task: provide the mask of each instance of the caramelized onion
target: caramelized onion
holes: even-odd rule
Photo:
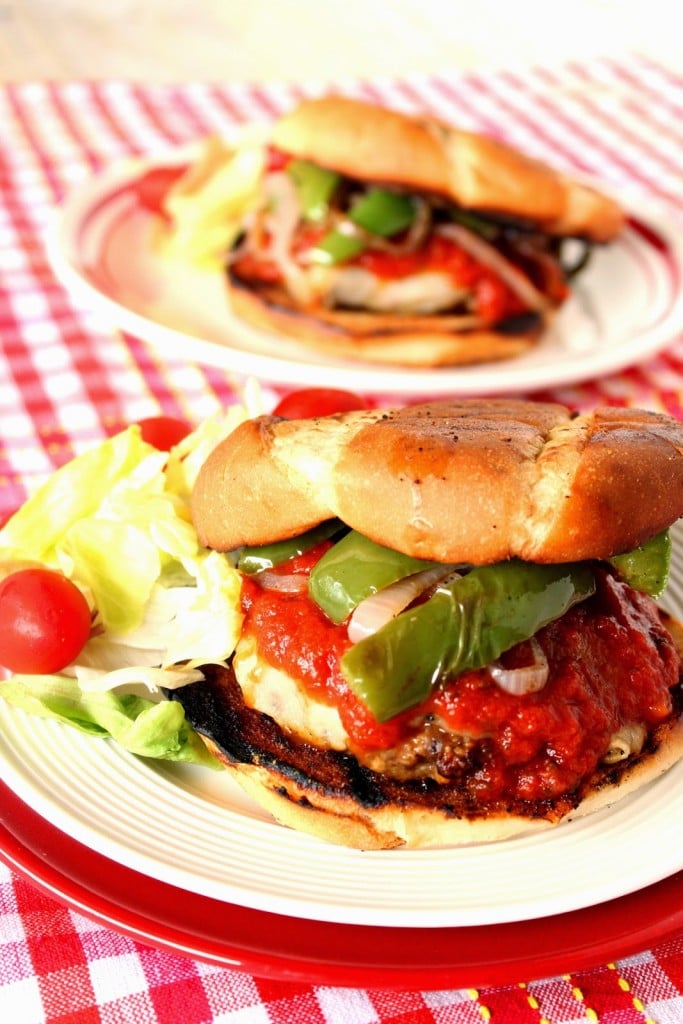
[[[538,246],[532,239],[520,237],[514,240],[513,247],[530,268],[535,280],[544,294],[554,302],[561,303],[567,292],[567,285],[566,278],[570,276],[562,267],[554,255]]]
[[[508,693],[518,696],[539,691],[545,686],[548,678],[549,668],[546,656],[537,640],[532,637],[530,644],[534,657],[533,664],[511,669],[506,669],[497,662],[488,666],[489,673],[499,687]]]

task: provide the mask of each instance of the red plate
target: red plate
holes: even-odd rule
[[[105,925],[158,948],[262,976],[312,984],[401,989],[431,989],[509,984],[589,968],[642,950],[683,932],[683,872],[641,891],[595,907],[538,920],[492,926],[422,929],[380,928],[309,921],[238,907],[180,889],[139,874],[96,853],[46,822],[0,782],[0,857],[13,869],[71,907]]]

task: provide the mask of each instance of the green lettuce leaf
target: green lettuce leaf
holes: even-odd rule
[[[169,453],[159,451],[142,440],[140,428],[136,424],[84,453],[54,473],[0,529],[0,573],[27,564],[40,564],[63,573],[83,591],[95,616],[92,634],[75,661],[58,676],[17,675],[0,684],[0,696],[29,713],[52,717],[97,736],[109,736],[128,750],[142,756],[218,765],[185,719],[180,705],[162,698],[162,689],[174,688],[202,678],[196,666],[224,661],[232,654],[241,630],[240,577],[227,556],[201,547],[191,521],[190,495],[197,472],[212,448],[246,418],[246,409],[236,406],[202,424]]]
[[[75,679],[60,675],[15,675],[12,679],[0,683],[0,697],[24,711],[45,718],[55,719],[91,735],[112,738],[121,746],[133,754],[144,757],[197,764],[217,769],[222,768],[187,722],[181,705],[167,700],[155,701],[129,693],[120,695],[111,691],[83,693]]]
[[[128,477],[141,462],[155,453],[154,449],[142,440],[139,429],[130,428],[82,454],[52,475],[11,518],[0,533],[0,556],[4,561],[29,559],[50,564],[54,562],[56,545],[76,522],[95,513],[103,501],[121,479]]]

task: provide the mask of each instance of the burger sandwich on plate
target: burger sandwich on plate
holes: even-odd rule
[[[614,199],[492,138],[458,129],[430,116],[414,116],[347,97],[332,95],[304,101],[275,122],[266,138],[249,136],[235,149],[212,137],[195,163],[174,181],[159,203],[164,220],[158,239],[162,254],[224,269],[231,307],[237,318],[266,331],[296,339],[305,347],[339,358],[418,367],[481,363],[515,356],[534,345],[570,293],[572,277],[583,268],[593,247],[613,241],[625,223],[624,213]]]
[[[7,669],[0,696],[28,713],[51,717],[138,755],[222,768],[281,823],[334,843],[365,849],[437,846],[494,841],[568,821],[624,798],[671,767],[683,753],[680,625],[654,603],[668,582],[671,527],[683,513],[683,427],[671,418],[646,410],[605,408],[577,415],[561,405],[502,399],[438,402],[396,409],[365,408],[304,419],[250,413],[236,406],[181,438],[133,425],[61,467],[0,529],[0,663]]]
[[[304,420],[264,416],[247,420],[215,448],[199,472],[192,495],[192,517],[202,545],[228,554],[242,576],[240,637],[229,665],[204,668],[204,680],[173,691],[189,720],[240,784],[281,822],[334,842],[362,848],[431,846],[496,840],[577,817],[615,802],[658,775],[683,755],[680,626],[654,604],[666,585],[671,526],[683,511],[683,427],[668,417],[645,411],[605,408],[577,416],[561,405],[512,400],[472,400],[358,411]]]

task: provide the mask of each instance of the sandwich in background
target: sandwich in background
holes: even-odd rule
[[[626,219],[617,202],[594,189],[492,138],[458,129],[428,116],[413,116],[346,97],[333,95],[305,101],[274,123],[267,138],[249,136],[234,150],[215,138],[208,140],[197,162],[174,181],[160,204],[165,218],[157,240],[164,255],[224,269],[231,306],[236,316],[257,327],[287,336],[334,357],[386,364],[426,367],[480,363],[514,357],[533,346],[571,293],[571,279],[585,266],[593,246],[607,243],[618,235]]]

